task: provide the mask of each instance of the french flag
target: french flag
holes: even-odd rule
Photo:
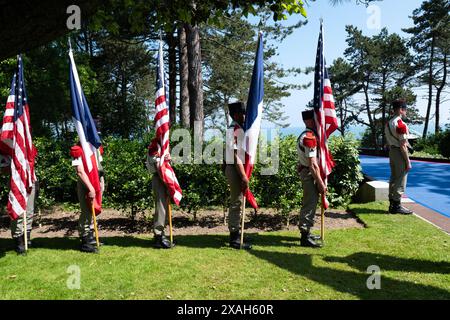
[[[84,170],[96,192],[96,196],[94,200],[94,205],[95,213],[98,214],[101,212],[101,206],[102,200],[98,169],[98,150],[101,146],[101,141],[84,94],[80,82],[75,62],[73,56],[72,50],[69,51],[70,65],[70,91],[71,95],[72,119],[79,137],[79,153],[74,156],[82,156],[83,166]]]
[[[256,154],[261,124],[264,92],[264,80],[263,57],[263,37],[261,32],[258,38],[258,42],[256,56],[252,76],[246,110],[246,115],[244,125],[244,141],[245,161],[244,166],[247,177],[250,179],[254,166],[256,158]],[[252,193],[248,188],[245,193],[245,197],[254,209],[258,208],[257,202]]]

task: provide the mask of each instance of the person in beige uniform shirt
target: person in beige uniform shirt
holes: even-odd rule
[[[24,230],[23,220],[24,218],[23,216],[19,216],[16,220],[11,220],[10,227],[12,237],[14,241],[15,247],[15,251],[20,255],[25,254],[25,240],[24,233],[27,232],[27,245],[29,249],[32,245],[31,238],[31,234],[34,214],[36,189],[37,181],[35,181],[32,186],[30,193],[28,195],[26,209],[26,215],[27,223],[26,230]],[[11,175],[11,158],[3,148],[1,148],[5,146],[0,146],[0,173],[9,176]],[[34,157],[37,153],[35,146],[33,146]]]
[[[403,122],[402,117],[406,117],[407,107],[405,100],[401,99],[398,99],[392,102],[393,114],[388,120],[385,126],[385,134],[389,149],[389,154],[391,174],[389,184],[389,198],[390,204],[389,209],[389,213],[394,214],[410,214],[413,212],[401,205],[401,200],[406,188],[407,176],[412,167],[409,157],[408,146],[409,146],[408,137],[409,131],[407,125]]]
[[[242,102],[236,102],[228,105],[230,115],[233,120],[227,130],[226,157],[225,174],[230,190],[230,200],[228,212],[228,226],[230,234],[229,241],[230,248],[240,249],[240,237],[241,239],[240,225],[244,195],[244,191],[248,188],[249,181],[245,173],[244,164],[244,156],[242,146],[244,134],[243,127],[245,116],[245,104]],[[249,238],[244,237],[244,242],[242,248],[248,250],[252,248]]]
[[[326,186],[321,177],[317,161],[318,153],[317,138],[315,132],[314,111],[309,110],[302,112],[303,120],[306,126],[306,130],[300,135],[297,141],[298,161],[298,165],[297,169],[302,183],[303,191],[303,197],[302,206],[300,212],[300,220],[299,227],[301,235],[300,246],[311,247],[317,248],[322,246],[317,241],[320,237],[312,235],[309,230],[314,226],[314,221],[317,205],[319,198],[319,194],[326,193]]]
[[[170,249],[175,246],[175,243],[171,243],[169,239],[166,236],[164,232],[168,223],[169,195],[167,188],[163,180],[159,169],[161,158],[156,138],[154,138],[148,148],[146,164],[149,173],[152,174],[152,187],[155,198],[155,209],[153,223],[154,243],[154,247],[158,249]],[[170,154],[165,155],[165,161],[171,161]]]

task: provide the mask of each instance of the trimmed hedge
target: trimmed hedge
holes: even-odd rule
[[[109,137],[104,140],[104,166],[106,179],[106,190],[104,196],[104,206],[118,209],[128,213],[134,218],[136,214],[154,206],[150,175],[145,167],[146,143]],[[296,136],[286,136],[273,141],[271,145],[260,148],[267,148],[269,155],[272,150],[279,149],[279,165],[277,175],[260,175],[261,171],[266,168],[267,164],[256,164],[250,186],[260,206],[276,208],[283,215],[300,208],[302,197],[302,186],[296,170],[297,159]],[[37,159],[37,175],[40,181],[40,195],[38,205],[46,207],[58,203],[77,203],[75,170],[71,166],[69,151],[72,141],[58,141],[48,138],[37,137],[34,141],[39,151]],[[229,194],[227,183],[221,165],[217,164],[206,165],[184,164],[174,164],[174,168],[183,191],[183,199],[180,205],[182,209],[195,214],[201,207],[216,206],[227,206]],[[357,149],[357,142],[351,137],[347,138],[335,137],[328,142],[336,163],[336,167],[329,179],[329,202],[334,207],[348,204],[362,178]],[[7,200],[8,188],[2,188],[0,195],[3,205]],[[3,185],[9,185],[3,175],[2,180]]]

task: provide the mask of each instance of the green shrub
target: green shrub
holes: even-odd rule
[[[279,166],[277,174],[273,175],[261,175],[261,168],[266,166],[259,162],[255,167],[255,171],[252,178],[254,185],[252,189],[254,193],[259,205],[263,207],[271,207],[277,209],[281,214],[285,215],[301,206],[302,196],[303,194],[300,180],[296,169],[298,157],[296,146],[297,137],[290,135],[274,141],[273,143],[279,145]],[[268,146],[270,151],[271,146]]]
[[[328,199],[332,207],[343,206],[349,204],[351,199],[358,189],[359,183],[363,180],[358,151],[358,143],[351,134],[345,137],[337,136],[332,137],[329,142],[329,147],[336,165],[329,177],[328,184]]]
[[[136,214],[154,206],[154,200],[151,183],[151,177],[144,165],[147,149],[147,142],[135,141],[109,137],[103,143],[105,152],[103,165],[105,172],[106,190],[104,194],[104,207],[113,207],[128,213],[134,218]],[[300,208],[303,194],[300,180],[296,168],[297,163],[296,136],[287,136],[275,140],[267,146],[259,145],[270,155],[273,150],[279,149],[278,173],[271,175],[262,175],[263,170],[270,164],[259,161],[255,166],[250,185],[260,207],[273,207],[281,214],[285,215]],[[77,178],[75,171],[72,167],[69,152],[73,139],[62,141],[41,137],[33,139],[39,151],[35,170],[40,181],[40,194],[38,205],[49,206],[58,203],[71,203],[77,205],[76,182]],[[221,164],[197,164],[175,163],[174,169],[183,191],[183,198],[179,207],[195,215],[199,209],[211,206],[228,206],[229,190]],[[337,137],[330,139],[329,145],[337,165],[329,179],[329,201],[332,206],[341,206],[347,204],[358,187],[358,183],[362,178],[360,170],[356,141],[351,137],[346,138]],[[8,188],[1,188],[0,193],[2,204],[7,202]],[[6,178],[2,175],[2,185],[10,185]]]
[[[36,170],[36,174],[39,181],[39,195],[37,205],[47,207],[56,203],[69,202],[77,202],[77,196],[75,191],[77,178],[75,170],[71,167],[70,148],[75,142],[69,140],[59,141],[50,138],[40,137],[35,137],[32,142],[36,145],[38,152],[35,166]]]
[[[438,146],[440,154],[445,157],[448,158],[450,158],[450,130],[448,130],[443,133],[442,132],[442,137],[440,141],[439,142],[439,146]]]
[[[441,154],[439,147],[441,141],[444,137],[444,133],[439,133],[437,134],[432,134],[428,135],[425,139],[421,138],[417,140],[414,144],[414,149],[419,152],[422,152],[426,154],[437,155]],[[416,154],[413,155],[416,156]]]
[[[133,220],[138,212],[142,212],[146,209],[153,206],[154,201],[151,183],[151,176],[148,172],[145,166],[145,162],[147,149],[145,144],[141,142],[122,139],[106,138],[103,142],[105,152],[103,158],[103,165],[105,173],[105,181],[106,189],[104,195],[104,205],[113,207],[120,210],[130,213]]]

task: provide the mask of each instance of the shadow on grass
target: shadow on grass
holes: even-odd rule
[[[440,288],[389,278],[385,276],[381,275],[381,289],[377,290],[369,290],[366,285],[369,274],[341,270],[325,267],[317,267],[312,264],[312,256],[304,254],[274,252],[270,251],[253,250],[249,253],[260,259],[271,263],[281,268],[309,279],[316,282],[332,288],[337,291],[350,294],[362,299],[450,299],[450,292]]]
[[[381,254],[364,252],[359,252],[345,257],[325,257],[324,260],[330,262],[345,263],[352,267],[365,272],[369,265],[376,265],[380,267],[381,271],[386,270],[427,273],[433,273],[450,274],[450,262],[442,261],[439,262],[415,259],[408,259],[390,256]]]
[[[72,250],[79,250],[80,246],[80,240],[77,238],[62,238],[33,238],[32,240],[33,244],[30,250],[37,249]],[[147,248],[152,246],[152,240],[148,239],[144,239],[135,237],[129,237],[126,236],[122,237],[103,237],[99,240],[105,244],[101,247],[113,246],[128,247],[138,247]],[[12,239],[0,239],[0,246],[1,250],[10,251],[14,251],[14,244]],[[2,256],[0,250],[0,259]]]
[[[387,207],[386,210],[379,209],[375,209],[365,208],[363,209],[355,208],[350,210],[352,212],[356,215],[361,214],[389,214],[388,211]]]
[[[229,248],[229,238],[228,234],[218,235],[214,234],[212,235],[182,235],[174,237],[174,241],[178,247],[199,248],[211,248],[215,249],[224,248]],[[76,237],[57,237],[53,238],[32,238],[33,244],[31,250],[35,248],[62,250],[79,250],[80,244],[80,240]],[[126,248],[134,247],[147,248],[153,248],[153,237],[145,237],[145,238],[126,236],[119,236],[115,237],[100,237],[100,241],[104,243],[103,247],[114,246]],[[272,235],[267,235],[261,236],[256,233],[251,234],[246,234],[254,245],[263,246],[283,246],[285,247],[298,246],[299,238],[286,236]],[[14,251],[14,244],[12,239],[0,239],[0,258],[5,255],[5,251]]]
[[[194,248],[218,248],[229,247],[229,237],[228,233],[223,235],[184,235],[175,237],[174,240],[179,246]],[[267,235],[261,236],[257,233],[246,233],[245,236],[249,238],[250,242],[254,245],[261,246],[283,246],[287,247],[294,246],[298,245],[299,238],[295,237],[275,235]]]

